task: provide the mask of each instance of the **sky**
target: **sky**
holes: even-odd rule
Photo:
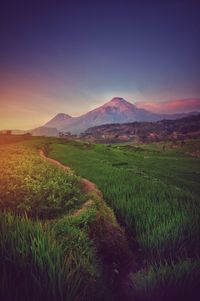
[[[73,116],[78,116],[108,101],[115,96],[119,96],[141,107],[160,113],[171,113],[175,112],[200,110],[200,2],[192,0],[145,1],[145,0],[125,1],[80,1],[76,0],[58,1],[19,1],[4,1],[0,14],[0,129],[10,128],[27,129],[42,125],[59,112],[63,112]]]

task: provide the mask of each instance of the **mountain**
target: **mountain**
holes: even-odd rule
[[[139,120],[155,120],[159,118],[159,115],[148,111],[144,109],[140,109],[138,108],[133,104],[127,101],[120,97],[115,97],[115,98],[96,109],[82,116],[82,117],[86,118],[91,121],[89,122],[91,123],[95,123],[95,125],[99,124],[112,123],[119,123],[132,121]]]
[[[131,122],[138,121],[156,121],[164,119],[175,119],[184,117],[189,115],[187,113],[181,114],[160,114],[154,113],[144,109],[140,108],[133,104],[120,97],[115,97],[110,101],[99,107],[79,117],[71,117],[65,114],[58,114],[51,120],[44,125],[46,127],[54,127],[58,130],[64,132],[70,132],[73,134],[79,134],[83,132],[88,128],[104,124],[121,123]]]
[[[53,128],[61,128],[65,125],[68,120],[72,118],[70,115],[62,113],[60,113],[58,114],[44,125],[44,127]]]
[[[144,109],[139,109],[133,104],[127,101],[120,97],[116,97],[112,99],[112,100],[101,106],[79,117],[72,118],[67,120],[65,124],[57,129],[64,131],[70,131],[74,134],[78,134],[90,127],[99,125],[103,124],[114,123],[120,123],[129,122],[137,120],[144,120],[142,121],[150,120],[154,121],[160,119],[159,115],[148,111]]]
[[[102,125],[90,128],[80,135],[80,138],[87,140],[94,141],[101,143],[112,143],[125,141],[150,142],[167,141],[172,140],[196,138],[200,138],[200,113],[197,115],[189,116],[184,118],[173,120],[163,120],[155,122],[140,122],[117,124],[110,124]]]
[[[44,136],[55,137],[59,136],[59,131],[55,128],[50,128],[46,127],[42,126],[44,127],[39,127],[32,130],[28,131],[30,133],[34,136]]]

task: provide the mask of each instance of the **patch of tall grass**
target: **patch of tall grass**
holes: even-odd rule
[[[159,300],[165,301],[172,300],[170,301],[181,300],[198,300],[199,296],[200,276],[200,258],[195,260],[188,259],[174,263],[168,264],[163,264],[151,265],[147,268],[139,271],[139,272],[130,275],[135,300],[140,301],[161,301]]]
[[[62,236],[65,244],[58,239],[56,234],[47,226],[45,230],[43,225],[38,221],[31,221],[29,218],[16,216],[10,213],[0,213],[0,255],[1,261],[0,292],[1,300],[60,300],[89,300],[96,291],[97,281],[99,278],[99,273],[93,249],[86,235],[75,229],[69,232],[65,231]]]

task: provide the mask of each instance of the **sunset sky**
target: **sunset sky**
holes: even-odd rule
[[[19,129],[29,129],[43,124],[59,112],[63,112],[73,116],[78,116],[108,101],[115,96],[120,96],[131,102],[135,103],[139,106],[160,113],[186,112],[200,110],[200,2],[192,0],[147,1],[143,0],[129,1],[27,1],[4,1],[4,6],[0,13],[0,129],[14,128]]]

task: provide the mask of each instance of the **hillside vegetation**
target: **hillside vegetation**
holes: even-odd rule
[[[115,124],[107,124],[94,127],[87,129],[85,132],[81,134],[81,138],[87,140],[95,141],[99,143],[113,143],[126,141],[130,141],[148,143],[163,141],[167,141],[171,140],[174,141],[182,139],[200,138],[200,114],[197,114],[183,118],[174,120],[163,120],[155,122],[132,122],[120,124],[121,123]]]

